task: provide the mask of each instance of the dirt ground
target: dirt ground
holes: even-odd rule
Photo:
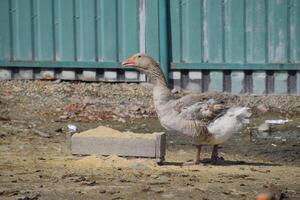
[[[72,156],[66,146],[66,133],[68,124],[74,124],[82,131],[102,125],[109,126],[119,130],[129,130],[135,132],[146,132],[163,131],[156,117],[151,102],[151,88],[143,86],[123,84],[119,85],[114,84],[50,82],[36,81],[4,81],[0,85],[0,199],[143,199],[199,199],[206,200],[239,199],[254,199],[260,193],[266,191],[270,184],[278,185],[288,199],[300,199],[300,127],[300,117],[297,111],[300,97],[262,97],[255,100],[260,113],[254,116],[249,127],[242,132],[237,134],[222,146],[219,153],[227,160],[221,165],[213,165],[185,166],[181,164],[194,157],[195,150],[188,139],[181,135],[171,133],[167,133],[167,149],[165,162],[158,164],[153,160],[137,158],[122,158],[114,155],[105,157],[97,155],[83,156]],[[260,133],[251,130],[267,119],[284,119],[287,118],[293,120],[286,125],[273,127],[270,133]],[[282,105],[289,105],[274,113],[270,101],[278,102]],[[212,147],[208,146],[203,149],[202,159],[209,158]]]

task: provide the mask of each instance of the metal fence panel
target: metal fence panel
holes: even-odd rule
[[[299,15],[300,9],[299,2],[294,0],[201,0],[197,1],[191,0],[175,0],[170,2],[171,44],[172,59],[171,57],[172,69],[212,69],[213,64],[221,69],[262,69],[266,70],[299,69],[299,36],[298,38],[300,24]]]
[[[175,79],[170,81],[177,87],[179,82],[182,87],[194,90],[206,91],[211,90],[238,93],[272,94],[293,93],[299,92],[300,50],[300,0],[295,0],[0,0],[0,79],[22,78],[31,79],[48,78],[53,79],[58,78],[87,80],[138,81],[145,80],[144,76],[134,72],[122,72],[119,68],[122,60],[139,51],[146,52],[160,62],[165,75]]]
[[[0,66],[30,66],[51,67],[55,65],[58,67],[68,67],[73,65],[80,67],[99,67],[107,67],[107,65],[118,67],[120,61],[132,54],[139,51],[139,0],[50,0],[4,0],[0,2],[0,24],[1,28],[0,35]]]

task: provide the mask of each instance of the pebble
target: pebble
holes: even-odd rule
[[[155,174],[152,174],[150,177],[154,179],[157,179],[159,176]]]
[[[113,197],[112,200],[123,199],[119,196],[115,196],[117,197]]]
[[[100,189],[99,192],[103,194],[107,192],[106,191],[105,189]]]
[[[126,123],[126,120],[123,118],[119,118],[117,121],[122,123]]]
[[[91,181],[83,183],[83,185],[91,186],[95,186],[97,184],[96,181]]]
[[[151,189],[153,192],[157,193],[161,193],[165,192],[165,189],[161,188],[155,188]]]
[[[144,192],[147,192],[151,190],[151,187],[150,186],[146,186],[142,188],[143,193]]]
[[[175,197],[175,194],[171,193],[166,193],[168,194],[162,194],[162,197],[165,198],[166,198],[170,199]]]
[[[256,107],[259,112],[263,114],[267,112],[268,112],[269,109],[265,106],[267,105],[261,104]]]
[[[132,169],[144,169],[148,168],[145,164],[141,163],[133,162],[135,163],[131,163],[128,167]]]
[[[170,183],[170,179],[168,177],[164,176],[162,176],[158,177],[155,181],[150,181],[149,184],[152,185],[158,185],[169,184]]]
[[[128,182],[126,183],[131,182],[131,180],[123,178],[122,179],[121,177],[120,182]]]
[[[0,138],[6,137],[8,134],[8,132],[4,131],[0,131]]]
[[[107,193],[112,195],[115,194],[120,193],[120,191],[113,188],[106,190]]]
[[[87,181],[87,179],[83,176],[81,176],[79,177],[75,179],[74,178],[74,182],[80,182]]]
[[[47,133],[36,129],[32,129],[32,132],[42,137],[46,138],[50,138],[51,137],[50,134]]]
[[[270,130],[270,126],[268,124],[264,123],[262,124],[258,127],[258,131],[261,132],[265,132]]]
[[[40,196],[40,194],[35,194],[37,195],[29,196],[22,196],[16,199],[19,200],[38,200]]]
[[[157,178],[159,179],[158,180],[167,182],[168,181],[171,179],[166,176],[161,176]]]

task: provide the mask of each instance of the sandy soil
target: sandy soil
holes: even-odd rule
[[[239,199],[254,199],[260,193],[267,190],[269,183],[278,185],[289,199],[300,199],[300,131],[297,127],[300,123],[300,117],[293,116],[293,121],[286,126],[280,126],[273,129],[271,133],[258,133],[247,130],[237,134],[222,146],[220,153],[226,160],[224,164],[215,166],[207,164],[196,166],[182,166],[184,162],[193,158],[195,151],[189,140],[181,135],[167,133],[167,148],[166,161],[159,165],[153,160],[137,158],[123,158],[113,155],[108,157],[95,155],[85,156],[72,156],[66,146],[66,128],[68,124],[76,124],[80,130],[86,130],[100,126],[109,126],[122,131],[145,132],[159,132],[163,130],[156,118],[134,119],[126,119],[125,123],[115,120],[100,120],[80,121],[72,119],[61,119],[58,115],[47,114],[52,110],[44,106],[45,113],[33,106],[41,103],[42,98],[31,100],[32,96],[19,96],[14,93],[12,98],[4,98],[0,104],[0,110],[4,113],[8,110],[8,117],[4,114],[0,116],[0,199],[157,199],[200,199],[204,200]],[[252,128],[266,119],[286,118],[286,114],[266,114],[252,120]],[[207,159],[210,155],[211,147],[207,146],[203,150],[202,158]],[[57,102],[64,101],[57,97]],[[59,108],[58,103],[55,109]]]
[[[134,138],[153,139],[151,140],[156,139],[157,135],[159,135],[159,133],[142,133],[144,134],[139,133],[135,133],[128,131],[124,131],[122,132],[112,128],[104,126],[100,126],[94,129],[90,129],[76,134],[77,137],[98,137],[103,138],[107,137],[112,138],[112,137],[123,138]]]

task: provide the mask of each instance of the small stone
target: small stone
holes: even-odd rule
[[[158,177],[155,181],[152,181],[148,184],[153,185],[160,185],[169,184],[170,183],[170,179],[168,177],[164,176],[162,176]]]
[[[106,191],[107,193],[112,195],[118,193],[120,193],[120,191],[112,188],[113,189],[110,189]]]
[[[107,192],[106,191],[105,189],[100,189],[99,192],[103,194]]]
[[[261,132],[265,132],[270,130],[270,126],[268,124],[264,123],[262,124],[258,127],[258,131]]]
[[[223,191],[222,193],[226,195],[230,195],[232,193],[229,191]]]
[[[263,104],[261,104],[257,106],[257,110],[261,113],[263,114],[264,113],[268,112],[269,109]]]
[[[123,178],[122,179],[121,177],[120,182],[132,182],[130,180]]]
[[[40,194],[35,194],[37,195],[29,196],[23,196],[18,198],[18,200],[38,200],[40,196]]]
[[[114,196],[116,197],[112,197],[112,200],[114,200],[123,199],[119,196]]]
[[[138,111],[142,108],[140,106],[136,105],[131,105],[130,107],[129,105],[129,110],[132,111]]]
[[[162,193],[166,191],[162,188],[153,188],[152,191],[156,193]]]
[[[63,91],[68,93],[72,91],[72,88],[68,87],[66,87],[63,89],[65,90]]]
[[[146,186],[142,188],[142,192],[147,192],[151,190],[151,187],[150,186]]]
[[[182,177],[189,177],[189,175],[187,174],[181,174]]]
[[[128,167],[132,169],[146,169],[147,167],[145,164],[141,163],[133,162],[135,163],[131,163]]]
[[[82,176],[78,177],[78,178],[73,181],[75,182],[82,182],[88,180],[83,176]]]
[[[82,185],[92,186],[95,186],[97,184],[96,181],[89,181],[91,182],[87,182]]]
[[[42,137],[46,138],[50,138],[51,136],[47,133],[36,129],[32,129],[32,132]]]
[[[69,116],[65,115],[63,115],[59,117],[59,119],[64,120],[69,118]]]
[[[168,194],[163,194],[162,197],[170,199],[175,197],[176,196],[172,193],[166,193]]]
[[[154,179],[157,179],[159,176],[155,174],[152,174],[150,177]]]
[[[119,117],[118,122],[125,123],[126,123],[126,120],[124,118],[120,118]]]
[[[175,88],[170,91],[174,94],[177,94],[182,92],[181,89],[177,88]]]

